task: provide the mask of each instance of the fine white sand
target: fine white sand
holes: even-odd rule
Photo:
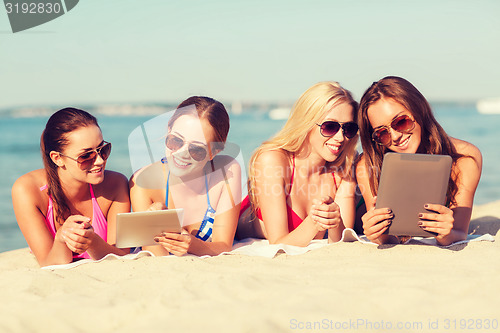
[[[422,245],[375,246],[358,242],[333,244],[298,256],[279,255],[273,259],[235,255],[227,255],[202,259],[194,257],[146,257],[135,260],[113,260],[82,265],[68,270],[42,270],[27,248],[0,254],[0,281],[1,285],[0,332],[267,332],[314,331],[385,332],[389,326],[395,332],[460,332],[460,325],[493,325],[500,320],[500,243],[498,231],[500,227],[500,201],[474,208],[470,231],[476,234],[488,233],[495,236],[495,242],[471,242],[446,249]]]

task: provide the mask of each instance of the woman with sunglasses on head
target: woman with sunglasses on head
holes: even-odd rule
[[[168,131],[165,142],[165,158],[157,162],[143,168],[134,174],[130,181],[132,207],[134,211],[180,208],[184,209],[183,230],[181,234],[164,232],[155,237],[158,246],[142,247],[158,255],[166,255],[173,254],[178,256],[188,253],[199,255],[215,255],[231,250],[237,223],[241,198],[241,170],[239,164],[230,156],[217,154],[223,150],[229,130],[229,117],[225,108],[220,102],[208,97],[193,96],[182,102],[168,121]]]
[[[360,103],[359,111],[360,135],[363,149],[363,153],[357,165],[357,179],[366,203],[367,213],[362,217],[364,233],[372,241],[378,243],[398,243],[402,240],[384,233],[391,223],[392,213],[390,207],[375,209],[376,196],[383,157],[386,152],[433,154],[448,155],[452,157],[452,169],[446,197],[446,206],[429,203],[421,210],[419,226],[424,230],[436,233],[435,237],[439,245],[447,245],[466,238],[471,215],[474,195],[480,178],[482,166],[482,157],[478,148],[467,142],[448,136],[433,116],[430,105],[421,93],[409,82],[402,78],[389,76],[374,83],[364,94]]]
[[[271,244],[279,243],[300,246],[306,246],[314,239],[324,238],[327,231],[330,242],[340,241],[344,228],[353,228],[355,213],[355,181],[351,167],[356,154],[357,134],[356,113],[357,105],[350,93],[335,82],[321,82],[311,87],[297,100],[285,125],[275,136],[258,148],[250,160],[249,175],[249,197],[242,202],[242,216],[240,226],[244,229],[244,222],[249,216],[254,228],[248,233],[267,238]]]
[[[127,179],[119,173],[105,170],[106,161],[111,151],[111,144],[103,140],[102,134],[95,117],[84,111],[73,108],[65,108],[54,113],[48,121],[41,137],[41,152],[45,168],[29,172],[18,179],[13,186],[12,191],[13,205],[18,224],[30,248],[41,266],[70,263],[74,260],[85,258],[99,259],[110,253],[123,255],[129,252],[115,247],[115,214],[130,211]]]

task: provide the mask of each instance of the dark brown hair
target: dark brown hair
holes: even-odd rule
[[[393,76],[388,76],[372,84],[365,92],[360,102],[358,113],[358,120],[360,128],[360,135],[367,171],[369,174],[371,193],[376,195],[379,182],[379,178],[384,154],[388,151],[387,147],[376,144],[372,141],[372,137],[373,129],[368,118],[368,111],[369,107],[382,98],[389,98],[400,104],[412,114],[415,120],[421,126],[421,142],[417,152],[419,153],[448,155],[452,157],[453,161],[453,165],[447,192],[447,204],[455,204],[455,196],[458,190],[457,183],[458,175],[454,167],[458,159],[465,156],[457,152],[450,138],[434,117],[432,110],[428,102],[422,94],[408,81],[402,78]]]
[[[51,151],[62,152],[68,143],[67,137],[69,133],[82,127],[94,125],[99,127],[96,118],[87,112],[74,108],[65,108],[56,112],[50,117],[42,134],[40,144],[43,161],[47,176],[48,186],[48,192],[53,201],[56,214],[56,222],[62,225],[70,213],[70,209],[68,205],[67,199],[62,189],[58,173],[58,166],[52,160],[50,156]]]
[[[168,129],[170,130],[177,119],[183,115],[189,114],[193,111],[189,106],[195,105],[199,119],[207,119],[214,130],[215,136],[209,145],[217,150],[222,150],[226,141],[230,125],[229,116],[223,104],[210,97],[200,96],[192,96],[182,102],[178,105],[177,109],[169,120],[168,125]]]

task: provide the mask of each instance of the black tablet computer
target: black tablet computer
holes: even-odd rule
[[[420,236],[425,237],[434,236],[434,234],[423,230],[418,225],[419,218],[417,214],[427,212],[423,205],[427,203],[444,205],[451,171],[452,158],[447,155],[413,154],[386,153],[383,162],[377,196],[376,208],[390,207],[394,214],[393,222],[385,233],[398,236]]]

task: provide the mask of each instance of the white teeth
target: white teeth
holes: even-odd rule
[[[89,171],[89,173],[98,173],[102,171],[102,169],[97,169],[99,170]]]
[[[409,135],[408,137],[398,144],[398,148],[399,147],[403,146],[409,141],[410,137]]]
[[[186,163],[181,161],[174,157],[175,158],[173,158],[176,164],[182,167],[188,166],[189,164],[190,163]]]
[[[340,146],[339,148],[339,146],[327,145],[331,150],[335,152],[339,151]]]

